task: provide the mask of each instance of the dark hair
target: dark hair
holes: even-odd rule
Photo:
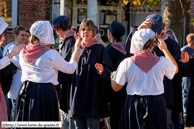
[[[26,32],[30,34],[30,31],[27,29],[25,29]]]
[[[121,37],[123,36],[113,35],[112,33],[113,38],[114,36],[113,41],[116,40],[116,42],[122,42],[122,38]],[[109,33],[110,34],[111,34],[110,30]]]
[[[95,33],[95,26],[94,22],[90,19],[84,19],[81,23],[79,30],[80,35],[81,34],[81,30],[87,26],[89,27],[90,26],[92,30],[93,34],[94,37]]]
[[[143,49],[144,50],[152,50],[154,48],[155,44],[158,44],[158,37],[157,39],[158,35],[156,35],[150,39],[144,44]]]
[[[54,29],[57,30],[60,28],[61,29],[64,31],[69,30],[67,29],[71,29],[71,23],[67,20],[69,19],[63,18],[59,20],[61,21],[59,22],[63,22],[62,23],[55,26]]]
[[[14,27],[14,29],[12,31],[13,34],[19,35],[20,30],[21,31],[25,31],[25,28],[21,26],[18,26]]]

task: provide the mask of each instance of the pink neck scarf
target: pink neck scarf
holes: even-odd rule
[[[32,64],[41,56],[46,52],[51,49],[47,47],[47,46],[39,44],[30,44],[32,43],[29,44],[23,48],[24,49],[20,52],[22,52],[22,56],[26,62],[30,64],[30,65],[34,65]]]
[[[144,51],[141,51],[137,53],[133,56],[129,58],[133,61],[134,65],[135,64],[143,71],[146,73],[158,62],[160,58],[156,55],[149,51],[148,52]]]
[[[91,40],[88,44],[85,44],[82,40],[81,45],[83,46],[81,51],[81,55],[82,54],[85,47],[89,47],[96,44],[100,44],[99,43],[96,39]]]
[[[117,43],[112,43],[111,46],[122,53],[126,55],[125,46],[124,47],[124,42],[115,42]]]
[[[74,36],[75,32],[76,31],[71,30],[67,30],[67,31],[64,37],[63,38],[63,42],[67,37]]]

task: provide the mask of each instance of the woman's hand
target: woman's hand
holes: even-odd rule
[[[158,46],[161,51],[167,50],[167,46],[165,42],[163,41],[165,40],[159,39],[158,38],[159,43],[158,41]]]
[[[97,64],[96,62],[95,67],[101,74],[104,70],[103,65],[98,63]]]
[[[182,52],[181,56],[181,60],[184,64],[185,63],[189,62],[189,57],[188,52]]]
[[[149,21],[152,19],[150,18],[149,18],[143,22],[138,28],[138,30],[141,29],[146,29],[153,23]]]
[[[75,49],[80,49],[81,40],[81,36],[80,38],[79,34],[75,33],[74,36],[76,40],[75,47]]]

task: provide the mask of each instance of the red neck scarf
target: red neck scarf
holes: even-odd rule
[[[67,31],[64,37],[63,38],[63,42],[67,37],[74,36],[75,32],[76,31],[71,30],[67,30]]]
[[[88,44],[85,44],[82,40],[81,45],[83,46],[81,51],[81,55],[82,54],[85,47],[89,47],[96,44],[100,44],[99,43],[96,39],[91,40]]]
[[[133,61],[134,65],[135,64],[143,71],[146,73],[158,62],[160,58],[156,55],[149,51],[148,52],[144,51],[141,51],[137,53],[133,56],[129,58]]]
[[[51,49],[47,47],[47,46],[39,44],[30,44],[32,43],[29,44],[23,48],[22,52],[22,56],[26,62],[30,64],[30,65],[34,65],[32,64],[41,56],[46,52]]]
[[[115,42],[117,43],[112,43],[111,46],[125,55],[126,55],[125,46],[124,47],[124,42]]]

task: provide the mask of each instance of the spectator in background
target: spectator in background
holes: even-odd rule
[[[189,91],[191,83],[191,79],[187,76],[188,77],[183,77],[182,80],[182,84],[183,88],[182,86],[183,101],[183,108],[184,116],[187,116],[187,111],[188,99]],[[190,57],[192,57],[194,53],[194,33],[191,33],[187,35],[186,40],[188,44],[185,46],[181,48],[181,52],[187,52]]]

